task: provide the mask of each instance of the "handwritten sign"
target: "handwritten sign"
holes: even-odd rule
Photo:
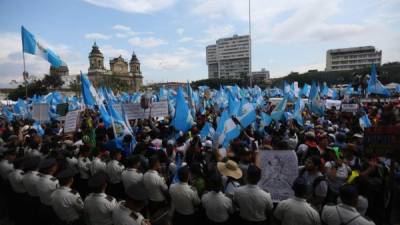
[[[342,112],[351,112],[356,113],[358,110],[358,104],[342,104],[341,109]]]
[[[325,101],[325,105],[327,109],[332,109],[330,108],[334,107],[338,110],[339,108],[340,110],[341,102],[340,100],[334,100],[328,99]]]
[[[400,159],[400,152],[398,148],[400,145],[400,131],[399,126],[379,126],[377,127],[373,127],[365,129],[364,134],[364,148],[366,153],[381,156],[386,156],[384,157],[390,156],[395,158]]]
[[[294,193],[292,189],[292,185],[294,181],[298,175],[298,161],[296,153],[292,150],[261,150],[259,154],[260,154],[260,165],[262,172],[260,181],[258,185],[264,190],[270,193],[273,201],[278,202],[289,198],[294,196]]]
[[[123,104],[122,107],[124,108],[126,115],[129,120],[134,119],[144,119],[150,117],[148,116],[155,117],[164,117],[169,115],[168,112],[168,102],[166,101],[159,101],[161,102],[156,102],[152,103],[152,107],[148,109],[145,110],[141,107],[139,103],[131,103]]]
[[[32,117],[34,120],[43,121],[47,121],[50,119],[49,116],[49,104],[45,103],[38,103],[33,105],[32,113]]]
[[[80,112],[81,111],[77,110],[75,111],[71,111],[66,114],[66,117],[64,125],[64,133],[66,133],[75,132],[76,130],[79,118]]]

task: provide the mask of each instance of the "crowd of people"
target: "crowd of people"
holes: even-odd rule
[[[206,121],[216,126],[220,112],[210,107],[203,113],[197,113],[195,120],[196,124],[186,133],[176,132],[167,118],[153,118],[131,121],[133,135],[117,137],[113,128],[106,128],[97,110],[87,109],[82,112],[78,131],[64,134],[62,122],[56,120],[40,124],[45,133],[40,135],[32,120],[19,118],[9,121],[5,118],[0,119],[1,154],[0,171],[1,220],[6,224],[77,225],[131,225],[170,224],[177,225],[228,224],[259,225],[263,224],[304,225],[340,225],[400,224],[400,177],[398,159],[393,155],[379,155],[365,151],[364,134],[355,114],[342,112],[334,107],[326,111],[323,117],[315,116],[305,108],[303,114],[304,126],[300,126],[293,121],[278,122],[274,121],[268,126],[262,127],[260,117],[225,148],[216,144],[213,137],[200,138],[199,133]],[[295,196],[279,202],[273,201],[269,192],[258,185],[264,168],[260,168],[259,152],[270,150],[293,150],[297,154],[299,166],[298,176],[291,186]],[[370,103],[359,105],[367,113],[374,126],[400,126],[399,104],[393,103]],[[267,107],[263,111],[271,111],[272,107]]]

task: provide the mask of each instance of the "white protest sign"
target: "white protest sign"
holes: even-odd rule
[[[78,110],[74,111],[71,111],[66,114],[66,118],[64,124],[64,133],[66,133],[75,132],[76,130],[79,118],[80,111]]]
[[[342,108],[341,111],[344,112],[352,112],[354,113],[358,111],[358,104],[342,104]]]
[[[45,103],[38,103],[33,105],[32,113],[32,117],[34,120],[43,121],[47,121],[50,119],[49,116],[49,104]]]
[[[153,102],[150,110],[150,108],[149,108],[145,110],[141,107],[139,103],[131,103],[123,104],[124,109],[127,117],[129,120],[134,119],[144,119],[149,117],[151,111],[151,117],[165,117],[169,115],[168,110],[168,102],[166,101],[161,101],[159,102]]]
[[[340,110],[341,102],[340,100],[334,100],[328,99],[325,101],[325,105],[327,109],[332,109],[330,108],[334,107],[338,110],[339,108]]]
[[[273,201],[278,202],[289,198],[294,196],[294,193],[292,189],[292,185],[294,181],[298,175],[298,160],[295,151],[291,150],[262,150],[259,152],[260,160],[260,166],[262,171],[261,175],[261,179],[258,185],[264,190],[270,193]]]

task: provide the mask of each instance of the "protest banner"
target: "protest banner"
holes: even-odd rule
[[[294,181],[298,175],[298,160],[295,151],[291,150],[261,150],[259,153],[260,162],[260,166],[262,171],[261,175],[261,179],[258,185],[264,190],[270,193],[273,201],[278,202],[294,196],[294,193],[292,189],[292,185]]]
[[[368,128],[364,130],[364,148],[366,153],[378,156],[386,156],[384,157],[390,156],[395,158],[400,159],[400,153],[399,149],[400,143],[400,126],[379,126],[375,127]]]
[[[344,112],[349,112],[356,113],[358,110],[358,106],[359,108],[358,104],[342,104],[341,107],[341,111]]]
[[[50,119],[49,116],[49,104],[45,103],[35,103],[37,104],[33,104],[32,113],[32,117],[34,120],[41,121],[47,121]]]
[[[78,121],[79,123],[79,119],[80,111],[78,110],[74,111],[71,111],[66,114],[66,118],[64,124],[64,133],[66,133],[75,132],[77,127]]]
[[[150,117],[148,116],[155,117],[164,117],[169,115],[168,112],[168,102],[166,101],[162,101],[158,102],[153,102],[150,108],[144,110],[139,103],[131,103],[123,104],[122,107],[125,107],[124,108],[126,115],[129,120],[134,119],[144,119]]]
[[[334,100],[328,99],[325,101],[325,105],[327,109],[332,109],[332,107],[336,107],[334,108],[339,109],[342,103],[340,100]]]

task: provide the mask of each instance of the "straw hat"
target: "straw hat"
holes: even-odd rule
[[[226,163],[220,162],[217,163],[217,167],[220,173],[228,177],[231,177],[235,179],[238,179],[242,177],[242,172],[240,168],[238,167],[237,163],[231,160],[228,160]]]

